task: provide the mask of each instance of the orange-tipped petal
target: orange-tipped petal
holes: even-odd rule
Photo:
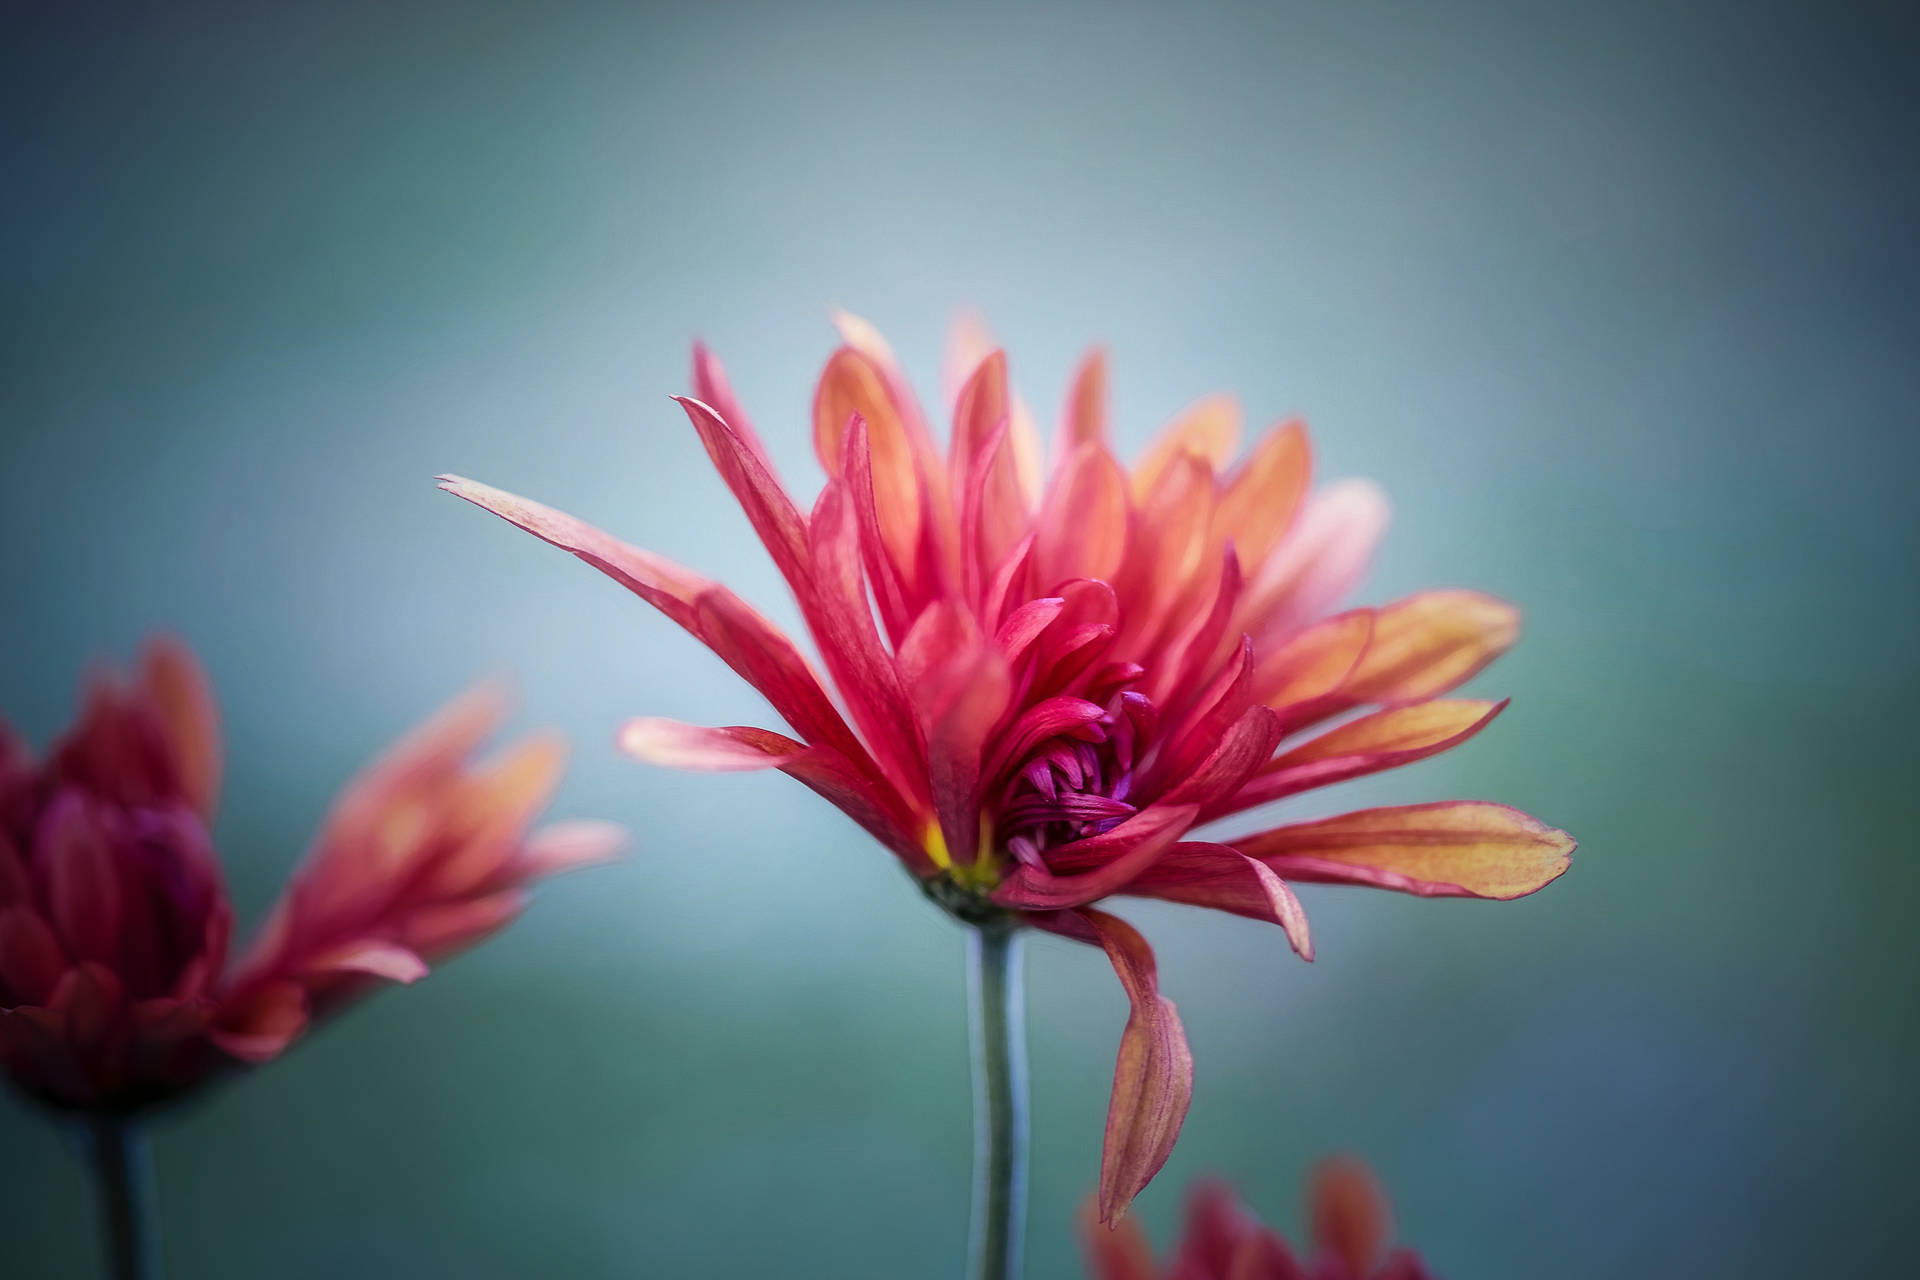
[[[1052,594],[1059,585],[1073,579],[1110,580],[1124,559],[1128,543],[1129,505],[1125,472],[1101,445],[1083,444],[1064,464],[1045,500],[1033,550],[1032,580],[1041,593]]]
[[[1426,896],[1465,896],[1512,899],[1534,892],[1566,871],[1576,843],[1566,832],[1548,826],[1518,810],[1489,802],[1457,801],[1363,810],[1316,822],[1291,825],[1228,842],[1249,856],[1259,859],[1289,881],[1360,884]]]
[[[166,726],[186,799],[203,818],[210,820],[217,805],[223,765],[219,712],[204,671],[187,646],[169,637],[158,637],[149,642],[141,657],[141,681]]]
[[[1306,496],[1311,470],[1311,450],[1304,424],[1293,422],[1272,428],[1227,479],[1216,516],[1217,527],[1230,539],[1245,565],[1261,566],[1290,528]]]
[[[1192,1058],[1174,1003],[1159,994],[1154,954],[1140,934],[1124,921],[1099,911],[1084,908],[1078,913],[1100,938],[1129,998],[1131,1011],[1119,1050],[1105,1135],[1098,1210],[1102,1222],[1118,1221],[1169,1156],[1187,1113],[1192,1093]]]
[[[1154,491],[1166,469],[1183,457],[1193,457],[1204,461],[1215,474],[1225,469],[1237,448],[1242,418],[1240,406],[1231,395],[1218,394],[1203,398],[1187,408],[1152,442],[1132,471],[1132,491],[1136,500],[1143,500]]]
[[[1274,758],[1237,793],[1208,811],[1210,820],[1294,794],[1417,762],[1458,745],[1482,730],[1507,706],[1506,700],[1435,700],[1373,712],[1310,740]]]
[[[1489,595],[1467,590],[1438,590],[1419,593],[1379,609],[1369,646],[1341,694],[1353,703],[1409,701],[1434,697],[1461,684],[1510,647],[1519,635],[1519,612],[1512,606]]]
[[[1275,924],[1283,930],[1294,952],[1311,962],[1313,950],[1305,909],[1284,882],[1264,864],[1227,845],[1199,842],[1177,843],[1131,880],[1122,892],[1220,910]]]
[[[851,347],[843,347],[831,357],[818,382],[814,411],[816,452],[830,477],[845,474],[845,443],[850,424],[857,416],[867,426],[873,486],[880,530],[889,559],[909,582],[916,581],[921,535],[927,512],[915,442],[883,372],[869,356]]]
[[[1106,445],[1108,428],[1108,377],[1105,351],[1095,347],[1085,355],[1075,372],[1062,416],[1058,453],[1064,461],[1085,444]]]
[[[1309,1203],[1315,1254],[1340,1258],[1353,1277],[1370,1277],[1382,1260],[1392,1232],[1388,1201],[1376,1178],[1364,1164],[1350,1157],[1334,1157],[1319,1164],[1312,1174]]]

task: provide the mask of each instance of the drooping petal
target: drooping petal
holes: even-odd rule
[[[1284,879],[1295,882],[1362,884],[1424,896],[1468,896],[1510,900],[1536,891],[1566,871],[1576,843],[1568,835],[1508,806],[1479,801],[1456,801],[1363,810],[1315,822],[1296,824],[1228,841],[1248,856],[1260,859]]]
[[[1439,590],[1419,593],[1379,609],[1368,648],[1341,693],[1352,705],[1413,701],[1443,694],[1470,678],[1514,643],[1519,631],[1519,612],[1504,601],[1469,590]]]
[[[210,821],[217,803],[222,771],[222,749],[218,709],[206,674],[189,648],[170,637],[159,637],[149,642],[141,657],[140,682],[164,721],[186,798],[202,818]]]
[[[1506,707],[1507,701],[1435,700],[1375,712],[1332,730],[1274,758],[1238,792],[1208,812],[1209,820],[1311,789],[1410,764],[1450,749],[1478,733]]]
[[[1313,951],[1306,913],[1295,895],[1271,869],[1228,845],[1199,842],[1184,842],[1175,844],[1127,884],[1124,893],[1221,910],[1278,925],[1285,932],[1292,949],[1304,959],[1312,960]]]
[[[1103,1148],[1099,1203],[1100,1220],[1111,1223],[1119,1219],[1169,1157],[1191,1101],[1193,1078],[1192,1057],[1174,1005],[1157,991],[1157,969],[1152,951],[1140,934],[1124,921],[1100,911],[1084,908],[1077,914],[1097,933],[1129,998],[1131,1011],[1119,1050]]]

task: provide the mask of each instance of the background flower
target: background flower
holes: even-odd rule
[[[122,1115],[171,1099],[221,1071],[273,1060],[316,1019],[379,981],[412,982],[432,963],[480,940],[518,915],[530,880],[611,854],[621,836],[605,823],[570,823],[526,833],[560,778],[563,750],[556,738],[530,739],[496,760],[476,766],[469,758],[502,718],[502,698],[495,689],[471,692],[367,769],[343,792],[289,888],[236,968],[226,966],[232,911],[206,825],[213,814],[222,768],[218,715],[203,673],[185,648],[163,638],[148,645],[134,678],[96,677],[78,724],[39,761],[0,724],[0,1064],[17,1088],[57,1108]]]

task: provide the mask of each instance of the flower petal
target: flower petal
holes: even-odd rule
[[[1158,435],[1131,470],[1132,491],[1136,501],[1144,500],[1158,485],[1164,472],[1184,456],[1204,461],[1212,472],[1223,471],[1236,450],[1241,427],[1242,413],[1237,400],[1229,394],[1215,394],[1203,398],[1188,407]]]
[[[1338,603],[1362,578],[1389,520],[1386,497],[1368,480],[1346,480],[1313,494],[1295,525],[1261,566],[1248,565],[1252,584],[1243,602],[1244,629],[1253,635],[1262,652]]]
[[[812,592],[806,521],[761,456],[720,415],[699,400],[675,396],[675,400],[688,415],[717,471],[743,510],[783,576],[802,601]]]
[[[771,460],[743,407],[739,403],[733,392],[720,362],[703,343],[696,341],[693,346],[692,375],[695,398],[711,408],[732,430],[759,461],[769,475],[776,475]]]
[[[1185,1119],[1192,1093],[1192,1057],[1174,1004],[1158,993],[1154,954],[1140,934],[1124,921],[1099,911],[1084,908],[1078,914],[1098,935],[1130,1000],[1131,1012],[1119,1049],[1103,1149],[1099,1205],[1102,1222],[1118,1221],[1169,1156]]]
[[[0,1006],[44,1006],[68,967],[68,959],[56,935],[39,914],[23,905],[0,909]]]
[[[1309,1201],[1315,1255],[1340,1258],[1349,1273],[1356,1277],[1372,1276],[1380,1263],[1392,1231],[1388,1202],[1374,1175],[1365,1165],[1350,1157],[1336,1157],[1321,1162],[1312,1173]]]
[[[1088,351],[1076,368],[1062,416],[1057,454],[1063,460],[1070,457],[1083,445],[1092,444],[1105,446],[1107,438],[1108,408],[1108,378],[1105,352],[1097,347]]]
[[[361,973],[399,983],[409,984],[427,975],[429,971],[427,963],[415,952],[398,944],[380,939],[366,938],[347,943],[321,953],[306,961],[305,966],[309,971],[324,972],[334,971]]]
[[[140,680],[167,728],[185,797],[202,818],[210,820],[217,804],[222,772],[222,749],[218,708],[204,671],[190,650],[177,640],[162,636],[149,642],[141,657]]]
[[[996,903],[1017,909],[1041,911],[1077,907],[1120,891],[1168,849],[1189,828],[1198,811],[1194,805],[1159,805],[1148,807],[1105,832],[1047,850],[1048,871],[1021,863],[990,895]]]
[[[1173,845],[1126,886],[1124,893],[1220,910],[1279,925],[1296,953],[1309,962],[1314,956],[1306,914],[1296,896],[1269,867],[1227,845],[1201,842],[1184,842]]]
[[[1379,609],[1368,648],[1341,693],[1353,705],[1374,702],[1400,702],[1431,698],[1458,686],[1508,649],[1519,636],[1519,613],[1514,607],[1493,597],[1467,590],[1439,590],[1419,593]]]
[[[1109,580],[1123,563],[1128,543],[1129,506],[1126,474],[1108,451],[1096,442],[1081,445],[1061,466],[1044,501],[1032,554],[1032,584],[1040,594],[1057,594],[1056,588],[1071,579]]]
[[[663,767],[704,771],[744,771],[778,767],[804,754],[807,745],[768,730],[741,726],[710,728],[658,717],[638,717],[623,724],[618,736],[619,748],[633,758]]]
[[[1450,749],[1478,733],[1506,707],[1507,701],[1435,700],[1379,711],[1356,719],[1276,757],[1238,792],[1208,811],[1208,820],[1252,808],[1286,796],[1416,762]]]
[[[281,981],[254,988],[220,1013],[218,1025],[209,1032],[209,1039],[223,1051],[245,1062],[259,1064],[277,1057],[307,1027],[308,1005],[305,991],[297,982]]]
[[[1361,884],[1425,896],[1464,896],[1509,899],[1535,892],[1567,870],[1576,842],[1566,834],[1508,806],[1479,801],[1455,801],[1363,810],[1320,821],[1286,826],[1227,842],[1290,881]]]
[[[1305,498],[1311,474],[1311,449],[1304,424],[1293,422],[1273,427],[1227,478],[1216,514],[1216,526],[1233,544],[1244,564],[1261,567],[1291,526]]]
[[[1083,1252],[1090,1280],[1157,1280],[1158,1274],[1148,1239],[1136,1220],[1128,1218],[1108,1226],[1100,1224],[1097,1215],[1097,1201],[1089,1200],[1078,1216]]]

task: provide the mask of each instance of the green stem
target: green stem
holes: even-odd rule
[[[967,1275],[970,1280],[1017,1280],[1022,1271],[1024,1225],[1027,1191],[1028,1079],[1020,935],[1017,927],[997,919],[970,928],[968,942],[968,983],[975,1121],[975,1181]]]
[[[101,1230],[112,1280],[158,1280],[159,1271],[153,1213],[153,1176],[150,1150],[143,1127],[136,1122],[121,1116],[96,1115],[76,1125],[75,1142],[93,1173],[99,1202]]]

